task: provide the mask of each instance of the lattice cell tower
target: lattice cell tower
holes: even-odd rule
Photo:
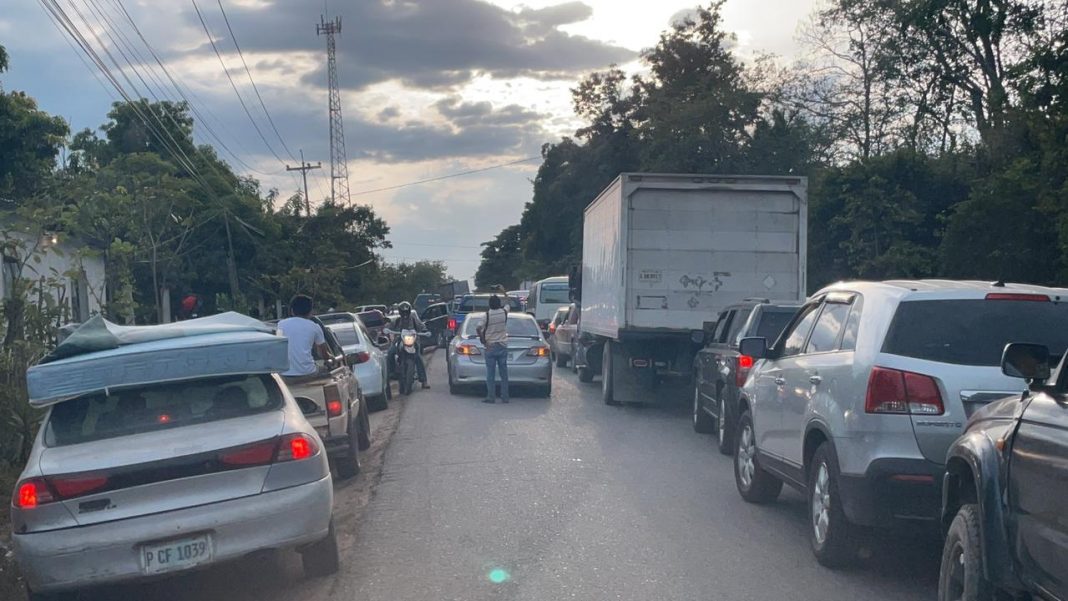
[[[342,115],[341,101],[336,62],[335,35],[341,32],[341,17],[336,17],[333,21],[327,22],[324,15],[316,27],[318,35],[325,35],[327,39],[330,126],[331,172],[331,192],[333,200],[346,206],[351,203],[348,178],[347,162]]]

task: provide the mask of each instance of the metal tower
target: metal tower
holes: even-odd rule
[[[351,203],[348,179],[347,162],[342,115],[340,92],[336,65],[335,34],[341,33],[341,17],[336,17],[332,22],[327,22],[324,15],[316,27],[318,35],[325,35],[327,39],[329,96],[331,167],[331,193],[333,201],[347,206]]]

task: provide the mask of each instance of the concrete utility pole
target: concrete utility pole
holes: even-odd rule
[[[333,201],[349,206],[351,202],[350,198],[347,167],[347,161],[342,117],[340,92],[337,74],[335,35],[341,33],[341,17],[336,17],[332,22],[326,22],[324,16],[316,27],[318,35],[325,35],[327,39],[330,129],[331,163],[331,192]]]
[[[302,148],[300,151],[301,159],[301,167],[291,167],[286,164],[286,171],[301,171],[302,173],[304,189],[304,197],[306,212],[308,217],[311,217],[310,199],[308,191],[307,172],[312,169],[317,169],[321,168],[321,162],[317,162],[315,165],[305,162],[303,152]]]

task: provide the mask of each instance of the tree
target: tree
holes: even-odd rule
[[[36,101],[21,92],[6,93],[0,90],[0,198],[23,200],[30,198],[42,190],[55,167],[56,158],[68,132],[68,125],[60,118],[52,116],[38,109]]]
[[[0,44],[0,74],[8,69],[8,56],[4,47]]]
[[[439,261],[419,261],[412,263],[401,262],[396,264],[382,263],[377,265],[369,279],[368,285],[361,297],[367,301],[372,300],[385,303],[413,301],[416,295],[425,292],[436,292],[438,288],[448,280],[445,264]]]
[[[482,261],[475,275],[475,284],[477,288],[484,289],[496,284],[499,284],[510,290],[518,287],[520,279],[516,274],[521,258],[521,230],[519,225],[514,225],[506,228],[491,241],[482,244],[483,248],[481,252]]]

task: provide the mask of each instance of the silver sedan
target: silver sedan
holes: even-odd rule
[[[527,387],[536,388],[542,396],[549,397],[552,380],[552,366],[549,347],[538,325],[532,316],[522,313],[510,313],[507,320],[508,342],[508,371],[510,388]],[[485,313],[471,313],[465,319],[457,336],[450,342],[447,352],[447,363],[450,392],[457,395],[463,387],[485,387],[486,377],[485,348],[478,339],[477,330],[485,321]]]

